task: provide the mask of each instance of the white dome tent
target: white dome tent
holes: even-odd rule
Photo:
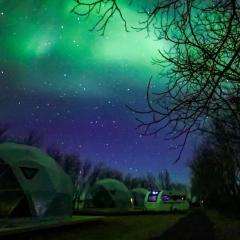
[[[66,216],[70,216],[72,212],[72,183],[69,176],[63,171],[56,161],[43,152],[36,148],[24,145],[11,143],[0,144],[0,217],[43,217]]]
[[[132,198],[133,196],[134,206],[136,208],[144,208],[144,203],[145,197],[148,192],[148,190],[144,188],[135,188],[131,190]]]
[[[90,189],[87,195],[87,199],[91,199],[91,201],[90,206],[96,208],[109,208],[124,209],[128,209],[132,207],[131,200],[131,196],[127,187],[121,182],[115,179],[103,179],[98,181],[97,181],[94,186]]]

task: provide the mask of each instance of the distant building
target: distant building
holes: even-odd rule
[[[182,191],[172,190],[163,190],[159,191],[150,191],[146,194],[145,201],[145,209],[149,211],[163,211],[167,212],[176,211],[187,211],[189,208],[189,203],[186,197],[186,193]]]
[[[69,176],[63,171],[56,161],[37,148],[13,143],[0,144],[0,217],[45,217],[70,216],[72,212],[72,183]]]

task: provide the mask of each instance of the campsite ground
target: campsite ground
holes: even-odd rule
[[[97,240],[101,239],[108,240],[131,240],[135,239],[139,240],[144,239],[150,239],[153,237],[157,236],[165,231],[170,227],[177,223],[180,218],[184,216],[183,214],[152,214],[148,215],[139,215],[117,216],[108,216],[98,223],[80,225],[72,227],[64,228],[53,229],[45,231],[26,234],[17,237],[18,240],[47,240],[45,239],[52,240]],[[12,239],[16,239],[16,235],[15,238]]]
[[[98,223],[86,224],[76,226],[66,227],[44,231],[31,233],[18,236],[18,240],[24,239],[25,240],[81,240],[97,240],[101,239],[108,240],[129,240],[135,239],[139,240],[143,239],[162,240],[188,240],[192,239],[197,240],[223,240],[227,239],[236,240],[240,240],[240,219],[232,218],[228,218],[213,211],[209,211],[198,209],[186,214],[159,214],[139,215],[117,216],[108,216]]]
[[[206,211],[206,215],[210,218],[211,222],[215,225],[213,227],[215,235],[215,239],[218,240],[229,240],[227,239],[235,240],[239,240],[240,238],[240,216],[231,217],[227,217],[218,213],[219,212],[213,211]]]

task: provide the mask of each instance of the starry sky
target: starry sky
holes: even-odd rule
[[[185,162],[191,158],[193,145],[188,145],[180,162],[173,165],[177,153],[174,149],[174,144],[169,141],[164,140],[164,132],[157,137],[144,137],[135,130],[137,124],[134,114],[125,107],[126,104],[139,108],[144,108],[145,104],[144,97],[147,84],[150,76],[155,77],[159,88],[167,83],[158,77],[159,67],[152,65],[152,58],[158,56],[158,49],[167,47],[167,42],[158,41],[142,32],[138,33],[133,30],[125,33],[122,22],[116,17],[112,20],[103,37],[98,33],[88,31],[96,20],[96,16],[86,19],[80,18],[70,12],[75,3],[71,0],[28,0],[24,1],[8,0],[0,0],[0,84],[1,89],[0,104],[1,123],[11,123],[11,132],[21,136],[31,129],[37,129],[45,138],[46,145],[55,144],[69,152],[78,152],[82,158],[88,159],[94,162],[102,162],[123,172],[138,175],[150,173],[154,174],[163,169],[168,169],[172,176],[173,180],[184,182],[188,181],[189,173]],[[133,24],[139,20],[134,8],[122,3],[123,12]]]

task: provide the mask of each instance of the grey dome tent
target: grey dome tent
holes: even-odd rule
[[[144,188],[135,188],[131,190],[131,192],[133,199],[134,207],[139,208],[144,208],[144,201],[145,197],[148,192],[148,190]]]
[[[72,211],[72,183],[69,176],[63,171],[56,161],[37,148],[13,143],[5,143],[0,145],[0,217],[43,217],[66,216],[70,216]]]
[[[123,209],[127,209],[131,208],[131,196],[127,187],[121,182],[117,180],[113,179],[104,179],[97,181],[94,185],[89,191],[87,195],[87,199],[91,199],[91,207],[98,208],[112,208]]]

